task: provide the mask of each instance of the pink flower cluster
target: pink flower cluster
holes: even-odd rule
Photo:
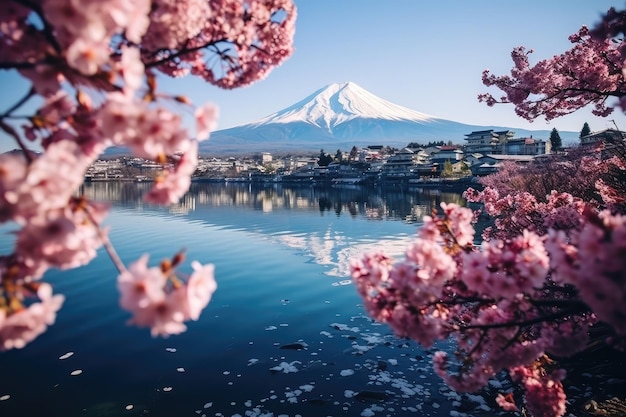
[[[43,283],[39,285],[34,294],[40,301],[33,303],[26,308],[22,308],[9,315],[4,309],[0,309],[0,351],[8,350],[16,348],[22,348],[41,334],[46,331],[47,327],[55,322],[57,312],[61,307],[64,301],[64,295],[52,295],[52,289],[49,284]],[[6,272],[4,269],[2,276],[6,276]]]
[[[456,391],[477,391],[502,370],[508,370],[512,380],[522,387],[527,411],[534,417],[562,417],[566,411],[566,398],[563,387],[564,371],[553,368],[553,360],[574,355],[588,348],[592,328],[597,327],[610,336],[601,341],[620,349],[626,339],[626,219],[622,214],[626,209],[626,145],[618,141],[592,155],[576,152],[522,168],[507,164],[501,172],[483,180],[483,191],[468,190],[465,195],[470,202],[479,202],[494,224],[483,232],[483,243],[478,246],[472,244],[473,231],[467,210],[453,205],[443,206],[441,216],[424,218],[425,223],[414,243],[409,246],[405,260],[396,263],[380,252],[352,262],[352,276],[369,315],[389,325],[395,333],[428,346],[439,340],[455,340],[454,354],[441,351],[433,355],[434,370]],[[595,115],[606,116],[614,110],[607,97],[618,97],[623,108],[626,95],[624,87],[626,44],[620,35],[626,34],[626,13],[611,9],[599,27],[592,33],[585,27],[569,38],[574,47],[563,54],[531,65],[528,58],[531,52],[520,46],[511,52],[514,65],[510,76],[494,76],[487,69],[483,74],[483,84],[503,90],[504,96],[498,99],[488,93],[478,96],[490,106],[500,102],[514,103],[517,114],[531,121],[541,116],[550,120],[593,103]],[[520,411],[511,392],[497,395],[496,402],[506,411]]]
[[[546,202],[541,202],[533,195],[527,192],[514,192],[501,196],[497,188],[486,187],[480,192],[470,188],[463,195],[471,202],[478,202],[483,204],[483,210],[494,220],[494,225],[485,229],[482,237],[487,240],[494,238],[505,240],[521,234],[525,231],[531,231],[543,236],[549,229],[562,230],[566,231],[579,228],[582,222],[582,214],[587,205],[582,200],[567,193],[560,193],[554,190],[545,197]]]
[[[612,215],[607,210],[598,214],[588,213],[589,220],[578,234],[569,238],[558,232],[553,232],[549,234],[546,244],[552,255],[551,264],[555,281],[576,286],[580,292],[580,297],[591,309],[598,319],[610,325],[619,337],[626,337],[626,260],[626,217],[621,215]]]
[[[23,347],[52,323],[63,297],[30,290],[30,286],[50,287],[41,281],[48,268],[68,269],[89,263],[103,245],[121,273],[121,282],[155,283],[141,275],[156,275],[143,258],[127,271],[101,226],[109,207],[85,199],[77,193],[89,166],[110,146],[126,147],[135,155],[163,165],[144,199],[153,204],[175,204],[188,189],[197,164],[198,142],[207,138],[216,125],[217,109],[208,103],[195,109],[196,134],[194,140],[185,127],[182,118],[166,107],[170,104],[192,106],[184,96],[165,94],[157,90],[157,71],[172,76],[192,74],[221,87],[234,88],[262,79],[292,53],[296,8],[291,0],[104,0],[100,1],[46,0],[28,2],[9,0],[0,3],[0,64],[3,70],[15,70],[31,83],[31,88],[0,116],[0,129],[16,142],[22,153],[0,155],[0,222],[16,222],[19,226],[13,252],[0,258],[0,340],[4,349]],[[186,320],[196,320],[215,289],[212,267],[193,263],[195,271],[184,285],[171,269],[161,272],[160,290],[150,287],[150,306],[134,305],[125,294],[123,307],[133,312],[135,324],[151,327],[155,336],[182,332]],[[24,113],[25,104],[38,95],[42,106],[33,114]],[[37,142],[44,151],[40,156],[29,150],[29,142]]]
[[[551,417],[564,415],[566,411],[566,398],[561,381],[565,378],[565,372],[562,370],[556,370],[549,373],[545,372],[542,368],[521,366],[512,368],[510,372],[513,380],[522,384],[525,392],[525,401],[528,407],[528,410],[533,417]]]
[[[626,92],[624,75],[622,71],[624,59],[621,44],[606,38],[593,37],[587,27],[583,27],[569,38],[574,47],[562,54],[539,62],[531,67],[528,56],[534,51],[521,47],[515,48],[511,54],[514,65],[509,75],[496,76],[485,70],[482,76],[483,85],[493,86],[501,90],[504,94],[499,100],[490,93],[479,94],[478,99],[492,106],[498,102],[515,104],[515,110],[518,115],[530,121],[542,116],[549,120],[571,113],[590,104],[594,106],[593,113],[599,116],[608,116],[613,110],[613,106],[605,100],[610,97],[623,97]]]
[[[202,311],[208,304],[217,287],[214,277],[214,268],[212,264],[204,265],[194,261],[191,265],[194,271],[185,284],[181,283],[180,278],[176,276],[174,268],[167,262],[158,267],[147,267],[149,256],[145,254],[119,275],[117,285],[121,295],[120,302],[121,307],[133,314],[130,323],[143,327],[149,327],[153,337],[180,333],[186,330],[185,320],[198,320]]]
[[[510,231],[493,232],[509,238],[485,240],[480,246],[473,245],[473,217],[470,210],[451,204],[443,204],[441,216],[426,217],[417,237],[407,249],[405,260],[396,263],[382,253],[370,254],[352,262],[352,275],[367,312],[372,318],[389,325],[398,336],[410,338],[425,346],[453,338],[456,342],[454,357],[445,352],[437,352],[433,358],[434,370],[454,389],[460,391],[477,391],[503,370],[536,368],[536,375],[518,379],[525,390],[526,407],[541,416],[561,417],[565,411],[563,388],[558,378],[543,373],[546,369],[538,364],[546,354],[556,357],[567,357],[584,350],[589,342],[588,329],[600,322],[612,330],[614,339],[623,340],[626,330],[623,319],[626,315],[626,224],[624,216],[584,209],[580,214],[577,207],[569,222],[563,220],[563,208],[578,204],[571,196],[555,193],[544,202],[524,210],[541,212],[545,216],[540,228],[546,235],[524,230],[518,236]],[[500,213],[497,207],[510,208],[510,201],[500,205],[500,199],[494,197],[490,211]],[[498,401],[507,409],[515,408],[510,397],[500,396]],[[496,190],[485,190],[484,196],[497,196]],[[552,229],[552,225],[567,225],[562,229]]]

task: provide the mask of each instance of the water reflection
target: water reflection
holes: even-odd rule
[[[147,205],[140,199],[150,184],[114,182],[85,184],[83,191],[87,197],[114,205],[107,219],[113,244],[127,262],[149,252],[154,263],[184,247],[188,258],[215,264],[218,290],[198,321],[189,323],[189,331],[168,339],[150,339],[147,330],[124,326],[127,314],[119,309],[115,280],[117,273],[107,256],[100,256],[85,267],[67,271],[52,271],[49,280],[67,299],[53,328],[23,349],[2,353],[0,368],[9,377],[0,388],[0,396],[11,396],[0,403],[0,416],[177,416],[309,416],[410,415],[451,416],[461,402],[468,416],[493,416],[480,397],[462,397],[443,386],[430,365],[431,351],[395,337],[388,328],[367,318],[348,273],[349,260],[371,251],[383,250],[393,257],[401,254],[419,225],[419,219],[443,201],[464,204],[460,195],[395,189],[286,187],[277,185],[267,187],[238,184],[194,184],[180,203],[166,208]],[[371,395],[375,402],[361,401]],[[71,358],[59,359],[72,351]],[[297,345],[302,349],[282,348]]]
[[[437,190],[419,189],[356,187],[346,188],[299,186],[285,186],[281,184],[262,185],[256,184],[232,184],[194,183],[178,204],[171,205],[168,209],[171,213],[186,214],[204,207],[219,207],[240,206],[268,213],[285,210],[317,210],[321,213],[334,213],[338,216],[345,215],[355,217],[360,216],[375,220],[393,219],[419,223],[424,215],[429,215],[433,208],[438,208],[441,202],[456,203],[464,206],[465,202],[461,194],[441,192]],[[151,186],[146,183],[116,182],[95,182],[85,184],[81,191],[89,198],[101,201],[108,201],[124,206],[149,209],[151,206],[142,201],[142,196]]]

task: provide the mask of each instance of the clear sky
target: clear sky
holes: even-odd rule
[[[613,126],[613,118],[621,129],[626,130],[626,118],[619,110],[607,119],[593,116],[588,109],[547,123],[541,119],[531,124],[516,116],[511,105],[491,107],[477,101],[477,94],[488,91],[481,83],[481,72],[488,67],[496,75],[508,74],[512,66],[510,52],[514,47],[523,45],[536,51],[531,55],[532,62],[558,54],[570,48],[568,37],[583,25],[592,26],[598,22],[601,14],[613,6],[620,8],[626,7],[624,2],[600,0],[450,0],[446,1],[416,0],[295,0],[298,10],[294,55],[265,79],[251,86],[235,90],[225,91],[191,78],[171,80],[162,78],[160,86],[164,91],[188,95],[197,105],[209,101],[220,107],[219,129],[252,122],[291,105],[330,83],[352,81],[382,98],[417,111],[441,118],[474,125],[499,125],[513,128],[548,129],[555,127],[561,131],[579,131],[587,121],[593,131]],[[0,111],[10,106],[10,98],[24,90],[15,79],[0,71],[0,81],[4,91],[0,98]],[[1,136],[0,141],[7,142],[6,136]]]

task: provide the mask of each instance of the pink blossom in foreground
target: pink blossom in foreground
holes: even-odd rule
[[[550,373],[545,373],[542,369],[525,367],[513,367],[510,372],[513,380],[522,384],[525,390],[525,401],[529,411],[533,417],[560,417],[564,415],[566,411],[566,397],[561,380],[565,378],[565,371],[561,370],[557,370]]]
[[[186,318],[193,320],[198,320],[201,312],[209,303],[213,294],[217,287],[214,277],[214,266],[211,264],[203,265],[196,261],[190,263],[194,270],[185,287],[187,292],[186,297],[187,305]]]
[[[187,192],[191,183],[190,177],[197,165],[197,150],[198,146],[197,142],[192,142],[189,146],[188,151],[180,157],[175,167],[165,169],[156,179],[151,189],[143,196],[146,202],[157,204],[170,204],[177,203],[182,196]]]
[[[85,211],[68,208],[64,210],[51,210],[40,216],[33,218],[17,233],[16,252],[23,260],[25,264],[32,268],[41,265],[45,267],[55,267],[61,269],[71,269],[88,263],[96,256],[98,248],[102,245],[102,236],[105,232],[99,230],[99,224],[94,224]],[[99,216],[105,216],[106,208],[102,207]]]
[[[452,233],[455,237],[458,245],[462,247],[473,244],[474,232],[474,228],[472,227],[473,213],[470,209],[460,207],[456,204],[452,204],[442,203],[441,206],[449,221],[449,226]]]
[[[210,132],[217,127],[218,109],[213,105],[209,103],[197,108],[195,112],[196,128],[196,139],[199,141],[203,140],[209,137]]]
[[[67,140],[51,144],[43,155],[37,158],[28,167],[25,158],[14,156],[3,157],[0,173],[0,191],[6,205],[2,212],[7,212],[11,214],[11,219],[23,223],[29,219],[47,211],[65,207],[74,191],[83,180],[84,173],[91,162],[89,158],[85,157],[77,143]]]
[[[120,305],[123,309],[133,312],[150,306],[151,304],[160,302],[165,299],[165,295],[164,288],[166,284],[166,278],[160,268],[156,267],[148,268],[149,255],[145,254],[138,260],[131,264],[127,270],[120,273],[117,282],[117,287],[120,293]]]
[[[20,198],[20,187],[26,176],[27,170],[27,164],[26,160],[23,156],[5,153],[0,156],[0,222],[4,222],[10,220],[20,217],[19,215],[21,208],[18,202]]]
[[[496,397],[496,402],[503,410],[508,411],[519,411],[518,407],[517,407],[511,394],[506,395],[498,394]]]
[[[457,205],[444,205],[442,216],[424,218],[424,226],[407,249],[405,259],[395,263],[382,254],[369,254],[351,264],[352,275],[367,312],[373,319],[387,324],[397,336],[410,338],[426,347],[451,338],[456,342],[455,355],[437,351],[432,358],[435,371],[449,386],[458,391],[478,391],[505,369],[540,369],[536,375],[523,379],[526,406],[542,416],[558,417],[564,414],[564,392],[559,378],[544,375],[545,367],[537,365],[547,352],[558,357],[571,356],[585,349],[589,340],[588,330],[601,319],[619,336],[623,334],[626,300],[625,295],[626,223],[623,217],[605,212],[598,214],[576,212],[575,221],[555,224],[568,224],[567,230],[549,231],[547,237],[528,231],[504,240],[492,239],[475,248],[464,236],[473,236],[472,220]],[[526,212],[547,212],[547,217],[561,218],[561,209],[575,203],[571,196],[552,194],[546,203],[533,202],[522,210]],[[500,396],[498,402],[508,410],[516,409],[511,396]],[[577,287],[581,294],[568,287],[560,286],[566,283]]]
[[[130,265],[130,267],[119,275],[117,286],[120,293],[120,306],[133,314],[128,323],[142,327],[149,327],[153,337],[160,336],[166,337],[172,334],[179,334],[186,330],[185,321],[198,319],[202,311],[208,304],[217,286],[213,274],[214,269],[212,264],[203,265],[197,262],[192,262],[193,272],[186,282],[181,282],[179,277],[174,275],[174,271],[170,266],[148,267],[148,255],[143,255],[140,259]]]
[[[588,304],[600,320],[604,321],[610,325],[618,335],[626,336],[626,216],[612,215],[606,211],[601,213],[597,223],[593,222],[586,224],[579,234],[577,247],[578,251],[578,260],[572,281],[575,286],[580,289],[581,298]],[[566,269],[571,266],[566,264]]]
[[[157,71],[172,76],[192,75],[224,88],[235,88],[260,80],[293,53],[296,8],[291,0],[179,0],[103,0],[99,1],[43,0],[31,2],[0,2],[0,58],[4,69],[16,72],[30,84],[0,117],[0,130],[26,151],[23,156],[9,154],[0,156],[0,222],[17,222],[13,252],[0,256],[0,349],[23,346],[43,331],[62,302],[62,297],[45,293],[44,273],[51,268],[69,269],[88,263],[103,244],[121,274],[119,281],[122,307],[133,313],[132,323],[150,328],[153,336],[184,332],[186,320],[197,320],[216,290],[212,265],[192,264],[194,271],[187,281],[176,275],[173,267],[149,268],[145,257],[126,270],[101,226],[108,208],[79,196],[86,168],[110,146],[128,147],[135,156],[150,159],[164,166],[144,199],[154,204],[175,204],[189,188],[190,178],[197,166],[197,140],[204,140],[215,127],[217,108],[207,104],[195,110],[196,137],[193,141],[180,116],[172,111],[171,103],[188,103],[185,98],[164,93],[157,88]],[[27,108],[36,99],[44,104],[34,113]],[[39,302],[32,302],[34,287],[40,286]],[[31,144],[44,150],[40,155],[26,150]]]
[[[107,100],[99,111],[102,122],[101,127],[103,136],[109,139],[116,145],[128,146],[136,156],[152,160],[156,160],[168,155],[173,155],[178,152],[185,152],[189,149],[190,140],[187,133],[181,126],[181,117],[163,108],[152,108],[146,103],[133,97],[119,93],[112,93],[107,96]]]
[[[143,63],[140,58],[140,52],[138,48],[134,48],[125,46],[121,48],[121,60],[116,64],[116,69],[122,77],[124,81],[124,89],[127,94],[132,94],[141,87],[145,76],[145,68]]]
[[[64,295],[52,295],[52,291],[50,285],[45,283],[40,286],[38,293],[41,302],[36,302],[24,309],[8,315],[4,309],[0,309],[0,350],[18,349],[22,348],[41,334],[46,331],[47,327],[55,323],[57,311],[61,308],[64,301]]]

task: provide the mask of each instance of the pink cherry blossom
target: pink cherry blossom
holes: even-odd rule
[[[143,40],[143,47],[151,51],[163,49],[179,49],[185,42],[198,36],[204,28],[212,14],[211,8],[208,1],[202,0],[184,0],[180,1],[164,0],[156,0],[154,5],[153,10],[150,14],[150,24]]]
[[[615,68],[621,68],[624,61],[620,44],[605,38],[592,37],[588,28],[583,26],[577,33],[569,38],[574,47],[564,53],[538,62],[533,67],[528,60],[532,51],[522,47],[515,48],[511,54],[514,64],[510,75],[496,76],[485,70],[482,79],[485,86],[495,86],[505,94],[502,100],[497,100],[489,93],[480,94],[478,98],[490,105],[500,102],[515,104],[515,110],[518,115],[530,121],[542,116],[549,120],[571,113],[590,104],[594,106],[594,114],[605,117],[611,113],[616,103],[606,100],[611,97],[621,97],[624,93],[624,76],[622,71]]]
[[[196,139],[199,141],[206,139],[209,135],[211,131],[217,127],[218,109],[213,105],[209,103],[197,108],[195,112],[196,126]]]
[[[106,232],[99,230],[99,224],[95,224],[86,212],[81,210],[68,209],[51,210],[39,216],[31,218],[17,234],[16,252],[30,268],[40,265],[62,269],[71,269],[88,263],[97,255],[97,250],[102,244],[102,236]]]
[[[122,46],[121,51],[121,60],[116,64],[116,69],[121,75],[124,81],[124,89],[130,95],[140,88],[144,80],[145,72],[145,68],[142,61],[141,61],[139,49],[127,46]]]
[[[162,300],[153,302],[144,308],[137,309],[133,312],[133,316],[127,323],[141,327],[149,327],[153,337],[161,336],[166,337],[184,332],[187,328],[184,323],[185,317],[183,300],[178,291],[175,291],[166,295]]]
[[[194,270],[185,287],[187,294],[187,306],[186,317],[193,320],[198,320],[201,312],[208,304],[217,287],[214,277],[214,266],[211,264],[203,265],[196,261],[190,263]]]
[[[22,348],[41,334],[46,331],[47,327],[55,323],[57,311],[61,308],[64,301],[64,295],[52,295],[52,292],[48,284],[42,284],[42,287],[38,293],[40,297],[41,302],[36,302],[24,309],[7,315],[5,309],[0,309],[0,350],[18,349]]]
[[[222,88],[235,88],[261,79],[293,53],[296,8],[291,0],[182,0],[114,0],[90,1],[66,0],[43,0],[27,3],[9,1],[0,4],[0,59],[5,65],[3,69],[17,71],[31,86],[0,118],[0,127],[25,153],[0,155],[0,222],[14,221],[18,224],[13,251],[0,257],[0,340],[5,348],[21,347],[43,332],[53,313],[60,307],[62,296],[52,296],[43,274],[50,268],[69,269],[88,263],[103,245],[120,273],[121,307],[132,313],[131,323],[150,328],[155,337],[184,332],[186,320],[197,320],[216,288],[211,264],[192,263],[194,271],[187,279],[174,266],[149,269],[147,256],[126,268],[113,247],[102,224],[109,208],[79,195],[86,168],[110,146],[126,147],[136,156],[153,160],[163,166],[145,200],[157,204],[176,203],[188,189],[197,164],[198,140],[206,139],[215,126],[218,109],[208,104],[195,109],[196,139],[186,130],[182,117],[172,111],[172,102],[192,104],[158,89],[156,72],[177,76],[194,75]],[[34,114],[27,107],[33,98],[44,102]],[[41,156],[26,150],[31,143],[43,149]]]
[[[175,167],[167,168],[162,172],[161,176],[157,177],[150,191],[144,195],[144,200],[151,203],[158,204],[172,204],[178,202],[181,197],[188,191],[191,181],[190,180],[191,174],[195,171],[197,164],[197,151],[198,147],[197,142],[191,142],[186,153],[180,156]]]
[[[148,267],[149,256],[146,254],[130,265],[128,269],[121,272],[118,278],[117,286],[120,293],[120,306],[133,315],[128,323],[143,327],[150,327],[152,336],[161,336],[166,337],[172,334],[178,334],[186,330],[185,320],[198,320],[202,311],[209,303],[213,294],[217,287],[214,277],[214,269],[212,264],[203,265],[196,261],[190,263],[194,271],[186,280],[182,280],[171,266]]]
[[[519,410],[514,401],[512,395],[506,395],[498,394],[496,397],[496,402],[503,410],[508,411],[519,411]]]
[[[66,58],[69,65],[82,73],[86,75],[93,75],[97,73],[100,67],[109,61],[109,57],[110,51],[107,43],[103,41],[96,41],[79,38],[68,47]]]
[[[49,210],[53,210],[67,206],[71,195],[82,181],[85,172],[91,160],[83,154],[77,143],[66,140],[52,143],[45,153],[26,167],[26,161],[18,157],[6,157],[7,166],[3,164],[3,172],[11,166],[11,172],[0,176],[0,187],[9,212],[12,213],[12,219],[23,223],[29,219]]]
[[[120,306],[127,311],[133,312],[147,308],[154,303],[164,301],[166,295],[164,289],[166,282],[166,278],[158,267],[148,268],[147,264],[150,256],[146,254],[130,265],[128,270],[122,271],[118,278],[117,287],[120,293]]]

